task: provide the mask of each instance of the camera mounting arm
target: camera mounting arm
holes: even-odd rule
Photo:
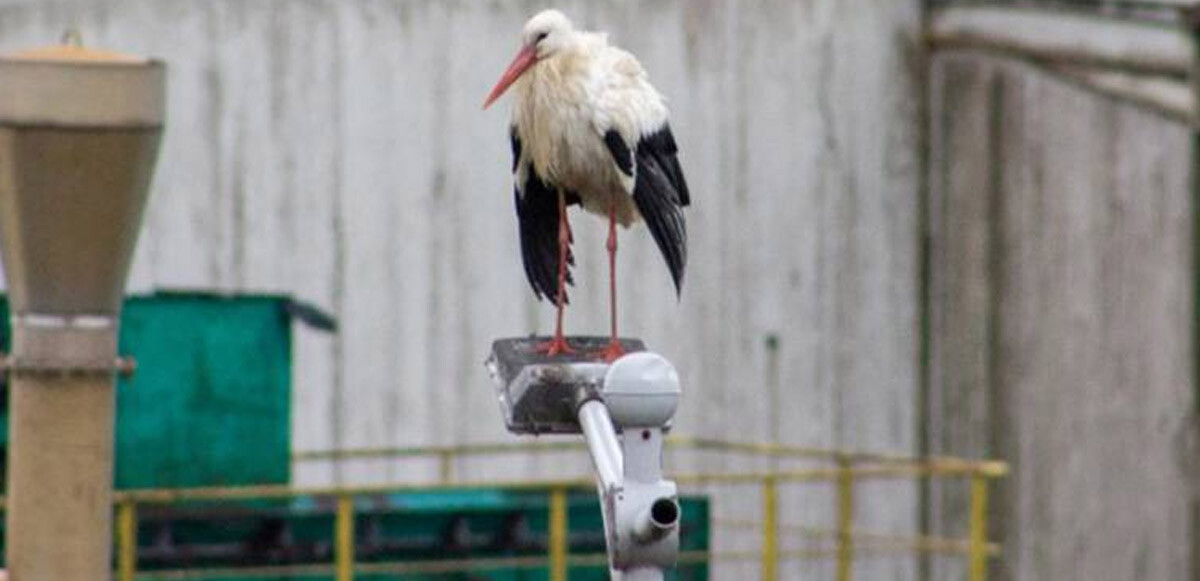
[[[532,354],[532,341],[523,339],[497,340],[487,365],[497,383],[502,412],[508,429],[515,433],[564,433],[584,435],[593,463],[604,520],[610,568],[615,577],[627,581],[653,581],[663,579],[663,571],[674,566],[678,555],[680,511],[675,483],[662,478],[662,442],[678,404],[681,388],[675,368],[662,356],[643,351],[640,342],[629,341],[625,348],[631,353],[609,365],[583,360],[564,360]]]

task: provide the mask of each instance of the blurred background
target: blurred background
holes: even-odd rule
[[[689,208],[690,264],[680,301],[645,230],[624,232],[620,274],[623,330],[675,362],[685,386],[675,432],[701,437],[925,457],[943,455],[1008,461],[1012,472],[993,487],[986,534],[1001,550],[988,569],[993,579],[1194,579],[1200,572],[1200,471],[1196,443],[1196,114],[1190,2],[967,2],[903,0],[565,0],[555,4],[583,28],[610,31],[612,41],[637,55],[668,102],[695,205]],[[438,478],[438,463],[390,458],[341,459],[319,452],[508,441],[483,362],[494,339],[552,330],[553,305],[534,300],[521,268],[509,170],[508,101],[481,112],[482,100],[515,51],[521,26],[544,2],[443,0],[0,0],[0,51],[49,44],[74,25],[87,43],[160,58],[169,66],[168,124],[130,284],[131,292],[194,291],[222,296],[285,295],[333,317],[336,333],[296,325],[291,340],[290,480],[299,485],[357,485]],[[893,533],[964,536],[970,501],[963,486],[926,480],[859,486],[853,516],[862,527]],[[574,221],[579,268],[566,323],[568,334],[601,334],[608,328],[603,221],[580,217]],[[587,456],[529,454],[453,465],[458,478],[554,477],[587,471]],[[863,579],[962,579],[961,559],[888,555],[855,564]],[[825,523],[836,513],[829,488],[787,490],[781,506],[794,521]],[[674,453],[667,470],[760,469],[773,460]],[[829,562],[788,560],[778,578],[835,578]],[[760,504],[754,492],[713,507],[717,518],[732,518]],[[715,537],[717,546],[757,546],[752,532]],[[730,566],[712,578],[754,578],[758,568]]]

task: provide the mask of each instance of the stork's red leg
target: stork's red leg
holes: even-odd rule
[[[571,353],[575,351],[568,345],[563,332],[563,320],[565,305],[565,295],[567,260],[572,235],[568,222],[565,195],[560,188],[558,194],[559,221],[558,238],[559,247],[558,260],[558,271],[556,305],[556,325],[554,337],[549,341],[536,346],[536,350],[551,356],[566,353]]]
[[[617,231],[617,221],[616,217],[617,207],[616,198],[610,203],[609,214],[609,230],[606,248],[609,254],[610,278],[610,299],[611,333],[610,340],[606,348],[598,354],[603,360],[610,363],[624,355],[625,351],[619,340],[617,325],[617,296],[616,273]]]

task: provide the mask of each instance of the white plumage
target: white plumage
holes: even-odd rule
[[[568,267],[572,262],[565,206],[577,202],[588,211],[610,217],[609,252],[615,262],[617,223],[628,227],[640,218],[644,219],[664,256],[678,290],[686,261],[686,229],[681,208],[690,204],[688,189],[676,156],[677,149],[667,121],[668,112],[663,98],[651,84],[645,71],[631,54],[608,44],[606,34],[577,31],[561,12],[549,9],[531,18],[522,32],[522,48],[485,103],[485,108],[513,85],[518,97],[513,109],[512,134],[514,180],[525,270],[537,296],[555,296],[559,305],[559,322],[556,340],[561,340],[561,309],[566,300],[564,284],[571,281]],[[617,349],[615,283],[613,287],[613,341],[609,349]],[[557,350],[567,349],[564,340]]]
[[[574,31],[562,13],[551,10],[536,15],[525,28],[525,38],[534,38],[544,30],[551,31],[541,43],[550,45],[546,56],[515,83],[518,98],[513,110],[513,122],[536,172],[547,180],[580,194],[584,209],[607,217],[611,198],[617,196],[619,222],[628,227],[636,215],[631,198],[635,178],[620,172],[602,138],[610,130],[616,130],[625,143],[633,144],[663,127],[667,119],[667,110],[662,97],[649,83],[645,71],[632,55],[608,44],[606,34]]]

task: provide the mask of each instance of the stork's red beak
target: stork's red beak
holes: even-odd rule
[[[536,52],[532,46],[523,46],[488,96],[483,106],[485,110],[496,100],[529,68],[537,62],[537,57]]]

